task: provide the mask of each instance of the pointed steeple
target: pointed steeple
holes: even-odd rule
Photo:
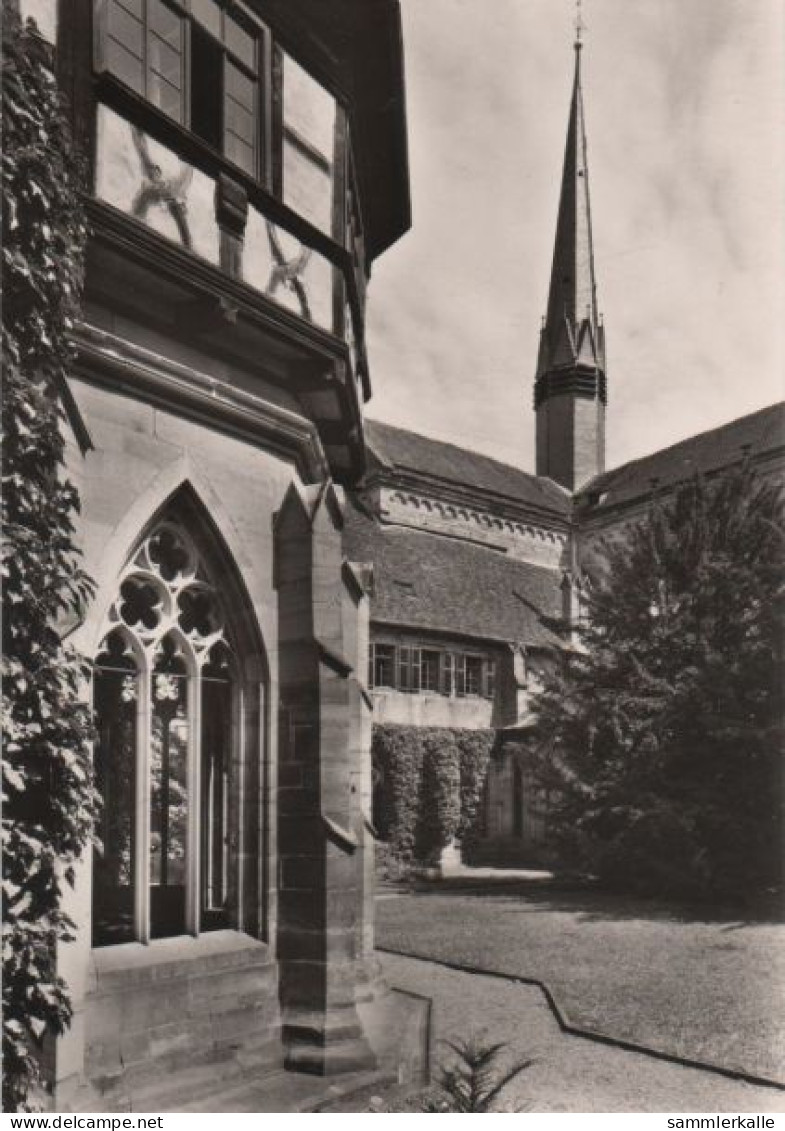
[[[572,490],[604,468],[604,407],[606,399],[604,331],[598,315],[587,158],[586,134],[581,77],[580,22],[575,47],[575,70],[570,109],[547,312],[542,326],[535,387],[535,407],[537,411],[537,474],[548,475]],[[591,402],[592,411],[579,402]]]

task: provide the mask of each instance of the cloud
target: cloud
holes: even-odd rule
[[[777,0],[590,0],[583,66],[599,297],[606,318],[610,363],[609,455],[611,462],[628,459],[780,397],[783,356],[781,321],[783,251],[782,212],[782,9]],[[375,396],[370,408],[374,416],[480,448],[532,469],[534,428],[531,394],[540,320],[547,296],[572,68],[572,4],[533,0],[402,0],[407,67],[414,229],[374,267],[368,333]]]

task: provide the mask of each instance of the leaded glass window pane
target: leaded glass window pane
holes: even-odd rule
[[[143,56],[143,25],[141,19],[130,13],[114,0],[108,8],[108,33],[111,40],[122,47],[124,51],[138,60],[140,64]]]
[[[142,59],[129,51],[114,39],[109,38],[107,44],[107,63],[109,70],[138,94],[144,94],[144,72]]]
[[[256,39],[239,22],[226,13],[224,17],[224,41],[227,48],[243,63],[251,70],[256,66]]]
[[[336,117],[337,110],[335,98],[289,56],[283,54],[283,185],[285,202],[323,231],[331,233],[333,218],[333,171]]]
[[[256,86],[239,68],[227,58],[225,66],[224,129],[224,152],[227,157],[251,174],[255,174],[255,138],[257,127],[255,108]]]
[[[482,693],[482,658],[475,656],[465,656],[465,694],[471,696],[480,696]]]
[[[226,905],[228,882],[228,847],[229,749],[231,732],[232,689],[228,649],[220,642],[211,649],[207,664],[202,671],[202,738],[201,747],[202,769],[202,851],[202,902],[201,925],[203,930],[217,929],[227,924]]]
[[[373,645],[373,686],[393,688],[395,684],[395,646],[377,643]]]
[[[440,666],[441,654],[437,651],[427,650],[423,649],[421,653],[421,688],[423,691],[436,692],[440,691]]]
[[[181,17],[161,0],[148,0],[148,9],[149,29],[163,40],[176,47],[179,52],[180,45],[181,25]]]
[[[188,677],[185,663],[171,637],[166,637],[158,651],[152,677],[152,726],[150,752],[151,792],[150,807],[151,935],[157,937],[183,933],[184,929],[187,830],[188,814],[187,779],[189,731],[188,714]]]
[[[135,662],[121,635],[115,631],[107,639],[96,660],[94,676],[94,699],[97,733],[94,757],[96,786],[101,800],[96,832],[100,843],[94,850],[93,907],[93,944],[98,946],[129,941],[134,938],[133,906],[136,879],[134,866],[136,765],[137,759],[137,718],[139,695],[139,676]]]
[[[220,37],[221,19],[221,11],[219,6],[215,0],[191,0],[191,8],[194,18],[208,30],[218,38]]]
[[[182,54],[183,22],[181,17],[160,0],[148,0],[147,75],[147,95],[151,102],[177,121],[183,121],[183,63]]]

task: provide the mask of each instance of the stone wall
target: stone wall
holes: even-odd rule
[[[489,729],[493,724],[494,704],[492,700],[475,697],[459,698],[425,692],[414,694],[388,689],[375,689],[371,692],[374,721],[378,723],[392,723],[404,725],[449,727],[475,729]]]
[[[270,1071],[282,1064],[277,966],[268,947],[241,934],[225,930],[193,938],[160,940],[158,945],[101,948],[92,952],[85,1006],[86,1037],[85,1074],[90,1085],[74,1096],[85,1104],[85,1110],[142,1111],[176,1108],[177,1100],[192,1103],[201,1090],[212,1088],[217,1074],[224,1088],[247,1073]]]
[[[85,452],[70,438],[67,471],[79,490],[82,507],[76,535],[84,556],[84,566],[98,587],[84,622],[74,627],[71,639],[87,656],[94,656],[106,627],[106,617],[128,556],[157,513],[173,498],[185,497],[235,565],[244,590],[245,610],[261,643],[257,655],[242,656],[246,707],[240,724],[243,737],[233,772],[243,801],[231,840],[234,903],[229,921],[236,930],[202,935],[197,944],[209,948],[209,971],[202,969],[204,954],[193,954],[194,938],[156,939],[147,946],[132,943],[91,952],[91,862],[84,861],[67,909],[78,926],[77,937],[59,956],[59,965],[70,986],[76,1014],[74,1024],[57,1046],[56,1072],[60,1094],[65,1096],[85,1078],[110,1078],[119,1102],[183,1048],[211,1059],[226,1049],[278,1033],[277,976],[268,944],[275,934],[275,853],[274,824],[276,716],[278,629],[273,573],[272,519],[296,473],[292,462],[239,439],[188,420],[172,412],[82,379],[71,382],[71,391],[90,444]],[[111,968],[111,992],[96,973]],[[234,979],[238,960],[245,972]]]

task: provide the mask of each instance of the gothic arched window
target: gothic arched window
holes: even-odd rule
[[[178,522],[166,520],[153,527],[123,572],[95,664],[94,699],[98,732],[95,754],[96,783],[102,798],[93,880],[93,944],[100,945],[204,931],[228,925],[231,754],[236,712],[236,663],[219,590],[193,540]]]

